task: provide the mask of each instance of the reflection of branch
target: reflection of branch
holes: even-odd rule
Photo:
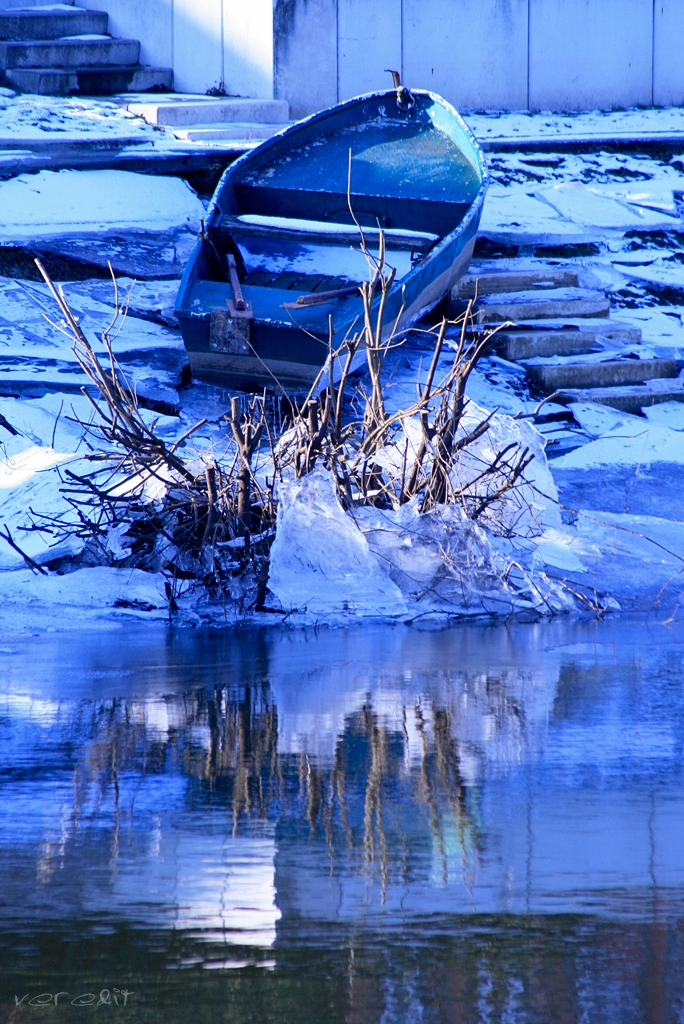
[[[364,808],[364,844],[367,862],[373,862],[375,849],[374,834],[377,830],[380,849],[380,866],[382,886],[382,904],[385,902],[388,878],[387,845],[382,816],[382,786],[387,767],[387,739],[385,730],[378,727],[376,719],[370,708],[364,708],[364,721],[371,748],[371,764],[367,779]]]
[[[425,722],[420,705],[416,703],[415,710],[416,726],[421,738],[423,753],[421,760],[420,775],[424,796],[424,801],[427,805],[429,812],[428,816],[429,826],[439,851],[442,862],[443,881],[446,881],[448,866],[443,831],[441,825],[441,820],[434,797],[429,770],[429,745]]]
[[[345,778],[340,739],[338,739],[335,751],[335,759],[333,773],[333,791],[337,796],[340,808],[340,820],[346,836],[348,846],[353,847],[353,833],[348,820],[347,806],[345,788]]]
[[[469,824],[466,803],[466,791],[460,772],[460,761],[452,731],[451,715],[448,709],[433,708],[433,726],[435,741],[436,762],[437,770],[447,794],[447,798],[452,808],[456,821],[463,858],[467,858],[466,838]]]

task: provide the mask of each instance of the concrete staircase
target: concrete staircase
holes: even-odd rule
[[[85,10],[70,3],[0,9],[0,83],[22,92],[44,95],[110,95],[132,91],[167,90],[172,87],[173,74],[170,69],[144,66],[139,63],[140,43],[136,40],[113,38],[107,34],[108,16],[106,12]]]
[[[251,99],[235,97],[215,97],[179,94],[171,94],[126,101],[127,109],[152,124],[167,127],[179,140],[205,144],[214,142],[222,144],[234,142],[242,146],[256,145],[289,125],[289,107],[287,101],[267,99]]]
[[[578,270],[569,267],[541,266],[515,271],[474,266],[452,291],[450,301],[453,312],[462,311],[468,299],[475,299],[476,319],[483,325],[506,324],[496,336],[499,356],[524,370],[531,384],[543,395],[551,396],[558,407],[580,401],[595,402],[638,414],[643,408],[666,401],[684,401],[684,381],[677,378],[681,367],[675,359],[640,357],[641,330],[611,317],[610,302],[602,291],[581,287]]]

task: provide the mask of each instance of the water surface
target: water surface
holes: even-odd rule
[[[392,627],[302,632],[211,633],[141,629],[0,639],[0,1019],[232,1022],[570,1022],[675,1022],[684,1017],[684,788],[682,774],[684,719],[682,629],[618,618],[604,622],[458,627],[433,633]]]

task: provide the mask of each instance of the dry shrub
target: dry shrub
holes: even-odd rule
[[[92,388],[83,390],[93,404],[93,421],[81,425],[93,442],[92,471],[82,475],[67,471],[64,492],[79,521],[67,528],[87,538],[91,560],[164,572],[170,610],[175,610],[178,594],[196,588],[211,600],[228,602],[239,612],[264,608],[269,556],[276,520],[275,481],[287,472],[301,478],[321,462],[333,473],[341,503],[347,511],[364,505],[397,508],[413,500],[422,512],[458,502],[472,520],[480,520],[522,482],[533,454],[518,443],[507,444],[486,462],[475,455],[476,470],[463,477],[456,470],[462,458],[490,429],[494,412],[465,430],[466,386],[471,372],[490,345],[492,332],[477,331],[472,306],[456,321],[444,321],[427,333],[433,348],[429,368],[412,405],[388,412],[386,372],[388,354],[404,342],[396,329],[385,330],[385,310],[395,271],[386,272],[384,240],[381,232],[379,255],[373,257],[361,242],[373,271],[361,288],[364,322],[335,349],[331,322],[328,360],[307,398],[274,436],[267,420],[263,397],[233,398],[227,420],[232,441],[221,458],[211,451],[189,453],[187,442],[206,421],[201,420],[171,445],[166,443],[142,414],[134,388],[114,355],[113,345],[128,308],[115,292],[116,315],[102,336],[107,359],[101,360],[76,321],[60,288],[55,287],[40,262],[36,261],[59,308],[63,321],[52,325],[72,339],[74,353]],[[364,360],[368,377],[360,383],[354,367]],[[459,330],[455,345],[446,337],[449,326]]]

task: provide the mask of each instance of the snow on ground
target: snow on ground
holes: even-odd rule
[[[643,135],[673,135],[684,133],[684,109],[677,107],[666,108],[579,112],[575,113],[556,113],[544,112],[532,114],[526,112],[478,114],[466,114],[465,119],[478,139],[489,142],[520,139],[546,140],[556,138],[593,138],[600,139],[620,137],[627,139]]]
[[[84,171],[64,170],[24,174],[0,183],[0,207],[3,212],[0,228],[0,244],[14,244],[45,238],[131,231],[136,232],[165,232],[184,229],[198,232],[205,208],[194,191],[180,178],[162,177],[117,170],[96,170]]]
[[[270,589],[284,607],[301,609],[287,621],[345,621],[350,615],[403,619],[434,613],[471,614],[568,606],[566,584],[610,603],[609,593],[625,607],[675,607],[684,586],[684,530],[680,481],[684,406],[669,402],[635,417],[589,403],[575,404],[574,448],[546,464],[541,436],[525,421],[537,452],[532,492],[538,505],[536,534],[516,545],[463,521],[455,508],[421,520],[410,505],[397,513],[365,508],[352,517],[343,512],[323,471],[298,484],[283,483]],[[684,356],[684,286],[677,193],[684,188],[683,161],[610,153],[498,153],[489,157],[493,185],[485,208],[484,233],[519,245],[592,241],[601,251],[575,260],[586,288],[598,285],[611,291],[615,318],[642,328],[643,345],[623,346],[622,354]],[[41,398],[0,398],[0,414],[20,434],[12,435],[0,421],[0,522],[36,562],[47,563],[76,552],[40,515],[69,515],[62,488],[68,470],[77,470],[84,453],[82,430],[73,420],[91,415],[86,398],[59,388],[83,382],[65,337],[54,332],[41,314],[55,315],[46,288],[37,282],[0,278],[0,372],[4,381],[30,380],[48,390]],[[15,244],[52,236],[101,238],[102,234],[195,230],[205,208],[182,181],[113,171],[27,174],[0,184],[3,242]],[[0,626],[16,629],[112,622],[116,616],[166,617],[163,577],[117,568],[83,568],[63,576],[32,574],[19,554],[0,538]],[[133,286],[130,315],[115,345],[134,379],[178,386],[184,350],[172,313],[178,281],[149,281]],[[659,111],[657,125],[649,111],[609,115],[470,117],[481,137],[537,131],[539,136],[592,132],[684,130],[684,111]],[[111,105],[83,100],[44,106],[44,121],[23,102],[9,104],[2,98],[0,124],[25,124],[46,135],[68,139],[70,131],[155,134]],[[521,369],[495,356],[483,361],[471,378],[468,394],[478,406],[512,416],[529,416],[534,408]],[[211,421],[196,435],[192,445],[210,447],[226,439],[221,392],[196,384],[178,393],[179,416],[156,417],[166,439],[178,437],[203,415]],[[96,347],[114,309],[110,282],[94,279],[65,285],[65,291],[87,335]],[[392,408],[415,398],[415,380],[426,372],[426,352],[417,347],[398,360],[389,401]],[[500,269],[535,263],[528,257],[496,261]],[[517,595],[503,579],[502,567],[512,564]],[[441,576],[445,551],[452,569]],[[617,350],[611,341],[597,359]],[[123,293],[133,282],[119,278]],[[553,502],[558,487],[561,510]]]
[[[136,144],[155,141],[161,134],[141,118],[133,115],[114,101],[79,98],[59,98],[28,95],[0,95],[0,148],[35,145],[64,145],[71,142],[95,141],[110,144]]]
[[[493,185],[488,195],[481,224],[481,233],[498,242],[521,244],[555,244],[595,241],[598,228],[603,233],[623,234],[628,231],[677,230],[681,226],[673,195],[673,186],[684,189],[684,177],[675,181],[655,182],[646,186],[636,185],[632,188],[598,184],[589,186],[581,182],[568,182],[532,190],[528,187],[509,188]]]
[[[5,359],[23,359],[35,361],[58,359],[67,363],[74,363],[70,339],[57,331],[48,320],[59,320],[59,314],[46,284],[29,281],[14,280],[0,277],[0,363],[6,373]],[[64,293],[84,332],[98,353],[103,353],[102,332],[110,322],[114,313],[114,288],[111,281],[66,284]],[[147,319],[132,315],[127,317],[117,338],[116,351],[121,356],[130,353],[143,353],[160,348],[184,352],[179,332]],[[131,305],[139,312],[148,315],[159,308],[160,315],[170,316],[172,306],[168,301],[168,282],[134,283],[129,279],[119,278],[119,302],[124,303],[130,292]],[[172,282],[174,293],[177,289],[177,282]]]
[[[14,94],[12,90],[0,90],[0,139],[64,142],[90,138],[144,142],[165,136],[163,129],[151,126],[115,100],[80,98],[61,98]],[[684,134],[684,110],[680,108],[604,111],[561,114],[497,113],[463,115],[478,139],[489,143],[522,139],[584,138],[631,137],[642,135],[669,135]]]

